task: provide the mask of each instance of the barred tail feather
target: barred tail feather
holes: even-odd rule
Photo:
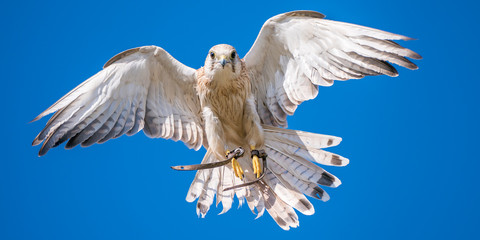
[[[272,127],[273,126],[261,125],[264,129],[265,139],[267,145],[274,146],[293,156],[295,155],[306,160],[319,163],[323,165],[336,166],[348,166],[349,160],[336,154],[321,150],[321,148],[324,148],[336,146],[340,143],[342,139],[338,137],[294,130]]]
[[[340,143],[342,139],[338,137],[307,132],[282,128],[279,128],[267,125],[262,125],[265,134],[265,138],[267,141],[270,140],[273,142],[281,142],[288,143],[294,145],[300,146],[304,146],[307,148],[312,148],[317,149],[331,147],[336,146]]]
[[[261,217],[264,213],[265,209],[265,204],[259,188],[255,185],[246,188],[247,192],[246,198],[248,206],[252,212],[252,213],[257,214],[257,218]]]
[[[315,212],[313,206],[304,195],[281,178],[274,174],[269,170],[267,170],[266,174],[263,180],[267,185],[271,187],[278,197],[286,203],[305,215],[311,215]]]
[[[265,206],[268,212],[279,226],[284,230],[288,230],[292,227],[295,228],[299,226],[298,216],[297,215],[291,206],[286,203],[280,198],[279,198],[274,190],[263,181],[260,181],[257,185],[262,193],[263,198],[265,203]]]

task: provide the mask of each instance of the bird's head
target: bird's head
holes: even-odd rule
[[[204,67],[206,75],[211,79],[217,81],[235,79],[240,76],[241,68],[241,61],[234,47],[226,44],[220,44],[215,46],[210,49],[206,58]]]

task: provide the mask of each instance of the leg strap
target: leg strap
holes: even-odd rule
[[[239,147],[227,153],[226,158],[228,159],[219,162],[202,164],[188,165],[184,165],[174,166],[170,167],[175,170],[183,171],[194,170],[198,170],[205,169],[214,168],[226,165],[226,164],[230,163],[233,158],[238,158],[242,157],[245,151],[242,147]]]

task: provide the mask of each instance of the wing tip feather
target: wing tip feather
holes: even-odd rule
[[[35,138],[32,143],[32,146],[36,146],[40,144],[43,140],[39,140],[38,138]]]
[[[46,144],[43,144],[38,153],[39,158],[40,157],[43,156],[48,152],[50,148],[46,148],[45,145]]]
[[[411,51],[413,52],[408,56],[407,57],[417,60],[420,60],[424,58],[419,54],[415,52]]]
[[[27,123],[32,123],[36,121],[37,121],[43,117],[40,115],[39,115]]]
[[[49,112],[53,106],[57,105],[55,104],[53,105],[38,115],[32,120],[28,123],[32,123],[39,120],[44,117],[50,114],[52,112]]]

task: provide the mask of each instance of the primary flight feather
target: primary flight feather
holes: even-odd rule
[[[187,194],[187,201],[191,202],[197,200],[197,215],[205,216],[214,200],[223,206],[222,214],[230,209],[235,194],[241,204],[246,201],[251,210],[260,217],[266,209],[280,227],[286,230],[299,224],[294,208],[305,215],[314,214],[314,208],[305,195],[325,201],[330,197],[320,186],[336,187],[341,184],[340,180],[317,165],[346,166],[350,160],[321,149],[338,145],[342,139],[336,137],[285,129],[287,115],[292,115],[301,102],[317,97],[318,86],[331,86],[335,80],[359,79],[371,75],[399,75],[391,63],[411,69],[417,69],[416,65],[406,58],[421,59],[420,55],[399,45],[391,40],[411,40],[407,37],[357,25],[323,19],[325,15],[312,11],[294,11],[271,17],[263,26],[253,46],[243,59],[239,57],[234,47],[224,44],[214,46],[208,53],[203,67],[196,70],[185,66],[160,47],[148,46],[128,50],[117,55],[108,61],[102,70],[71,91],[34,119],[35,121],[49,114],[55,113],[33,142],[33,146],[43,143],[38,155],[45,155],[50,149],[67,141],[65,147],[69,149],[79,145],[88,146],[127,134],[132,135],[142,130],[148,137],[181,140],[190,148],[197,150],[202,146],[208,149],[202,163],[207,164],[223,161],[228,150],[242,147],[249,150],[245,157],[231,158],[231,165],[198,170]],[[263,150],[268,156],[264,165],[259,159],[259,150]],[[248,186],[226,190],[245,182],[252,182]]]

